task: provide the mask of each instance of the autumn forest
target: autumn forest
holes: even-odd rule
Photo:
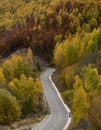
[[[73,117],[69,130],[101,130],[101,0],[0,0],[0,57],[1,61],[10,55],[12,56],[10,58],[0,63],[0,125],[9,124],[17,120],[23,116],[21,115],[26,115],[32,112],[35,114],[40,112],[43,108],[42,102],[43,92],[42,85],[39,76],[40,70],[35,63],[34,59],[34,55],[36,55],[47,61],[48,63],[56,68],[56,73],[54,73],[53,79],[58,88],[65,103],[70,107]],[[12,54],[20,48],[27,48],[27,51],[25,55]]]

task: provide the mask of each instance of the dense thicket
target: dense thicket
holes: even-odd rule
[[[0,124],[8,124],[16,120],[22,116],[31,113],[36,114],[40,112],[41,112],[42,108],[43,107],[41,102],[42,100],[42,95],[43,89],[42,91],[42,86],[38,77],[37,67],[36,69],[35,64],[33,61],[33,57],[31,49],[28,49],[27,54],[24,56],[13,54],[10,59],[5,60],[2,64],[0,68]]]
[[[67,38],[70,34],[74,34],[77,32],[81,32],[82,30],[87,32],[91,32],[94,28],[96,28],[100,25],[101,19],[100,14],[101,8],[101,4],[100,0],[99,1],[89,0],[85,0],[83,1],[79,0],[72,1],[74,0],[46,0],[36,0],[38,1],[32,0],[27,0],[29,1],[23,0],[14,0],[16,1],[10,0],[0,1],[0,2],[0,10],[1,15],[0,26],[1,33],[0,34],[0,54],[3,56],[5,52],[11,52],[12,49],[24,46],[26,47],[30,45],[33,49],[33,52],[44,57],[44,58],[48,59],[51,57],[52,53],[54,47],[56,42],[59,42]],[[7,30],[9,31],[4,31]]]
[[[13,121],[18,120],[16,119],[20,118],[21,114],[21,108],[18,102],[15,97],[12,96],[8,91],[4,89],[0,89],[0,124],[7,124],[12,122]]]

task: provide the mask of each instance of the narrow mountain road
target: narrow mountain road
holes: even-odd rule
[[[41,79],[44,89],[44,93],[45,91],[46,98],[48,102],[51,113],[51,114],[46,117],[43,121],[39,123],[36,127],[32,128],[32,130],[66,130],[66,129],[70,123],[71,119],[70,117],[69,119],[69,115],[70,111],[64,103],[57,89],[51,79],[51,76],[54,71],[54,69],[50,68],[49,68],[41,75]]]

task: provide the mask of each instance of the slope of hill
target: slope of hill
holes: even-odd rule
[[[92,130],[101,130],[101,115],[100,111],[101,107],[101,92],[100,88],[101,84],[101,68],[100,70],[101,62],[100,52],[101,48],[101,0],[57,0],[1,0],[0,3],[0,56],[4,57],[10,54],[18,48],[29,47],[29,45],[32,49],[33,53],[47,60],[52,62],[57,67],[60,72],[60,75],[58,75],[59,80],[62,84],[61,93],[65,101],[70,104],[74,116],[73,125],[74,129],[78,129],[82,122],[86,122],[87,126],[87,129]],[[81,127],[85,130],[86,128]]]
[[[66,39],[71,34],[75,34],[77,31],[78,33],[82,32],[82,30],[86,32],[90,32],[95,28],[99,27],[100,25],[101,19],[100,15],[101,7],[100,9],[101,2],[100,1],[88,0],[83,1],[79,0],[71,1],[73,0],[62,0],[64,1],[58,0],[40,0],[14,0],[16,1],[10,0],[6,0],[4,1],[0,1],[1,10],[0,31],[1,29],[0,38],[0,53],[3,57],[6,53],[12,52],[10,51],[14,49],[22,46],[23,47],[31,46],[32,49],[33,47],[33,52],[38,55],[42,56],[44,58],[48,59],[52,59],[52,55],[53,49],[56,43]]]

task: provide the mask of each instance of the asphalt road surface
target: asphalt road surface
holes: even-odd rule
[[[47,70],[41,75],[41,79],[44,89],[44,93],[45,91],[46,98],[48,102],[51,113],[50,115],[46,115],[48,116],[41,122],[36,126],[33,128],[31,129],[34,130],[66,130],[66,126],[67,128],[69,124],[71,119],[69,117],[70,111],[66,106],[63,101],[59,93],[51,79],[51,75],[54,71],[55,70],[51,68],[47,68]]]

